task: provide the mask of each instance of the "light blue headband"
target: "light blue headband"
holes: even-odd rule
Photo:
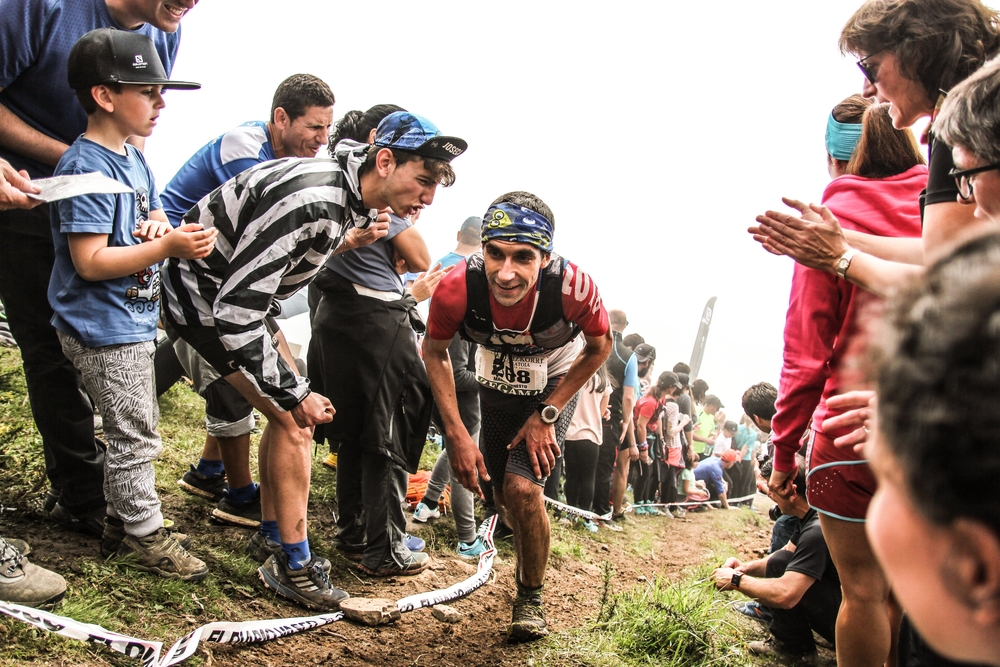
[[[843,161],[849,161],[860,139],[862,131],[862,123],[842,123],[836,120],[831,113],[828,120],[826,132],[826,147],[828,152],[833,158]]]

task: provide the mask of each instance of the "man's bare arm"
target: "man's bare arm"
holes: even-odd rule
[[[68,149],[68,145],[56,139],[50,137],[29,126],[5,106],[0,103],[0,146],[14,152],[54,167],[58,162],[64,152]]]

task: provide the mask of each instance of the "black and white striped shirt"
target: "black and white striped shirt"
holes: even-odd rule
[[[274,299],[287,298],[309,282],[344,238],[351,226],[366,228],[376,217],[377,211],[363,206],[357,174],[368,147],[351,142],[341,142],[334,159],[312,158],[290,158],[262,163],[234,177],[199,201],[183,218],[183,223],[200,223],[205,229],[216,227],[219,231],[212,254],[201,260],[168,259],[163,270],[164,305],[180,325],[214,327],[223,343],[260,391],[288,411],[309,393],[308,381],[287,364],[274,347],[263,322]]]

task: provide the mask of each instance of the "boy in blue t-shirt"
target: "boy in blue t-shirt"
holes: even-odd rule
[[[161,451],[152,361],[159,309],[160,285],[159,264],[168,257],[201,258],[211,253],[217,232],[191,223],[173,230],[162,211],[152,175],[140,151],[125,142],[131,136],[148,137],[163,106],[162,88],[198,88],[198,84],[168,81],[151,39],[143,35],[106,28],[88,32],[74,45],[68,60],[68,80],[89,117],[86,132],[69,147],[56,166],[56,176],[100,172],[134,189],[127,194],[91,194],[59,201],[51,213],[55,260],[47,297],[54,312],[52,321],[66,355],[82,375],[86,388],[102,413],[107,444],[104,491],[108,505],[101,548],[104,555],[116,554],[127,567],[194,582],[208,575],[208,568],[180,544],[187,539],[164,530],[152,462]]]

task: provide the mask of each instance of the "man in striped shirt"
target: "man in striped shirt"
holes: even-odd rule
[[[330,585],[321,560],[311,555],[305,533],[313,426],[333,420],[335,410],[328,399],[310,390],[307,378],[299,376],[287,347],[279,350],[275,337],[276,328],[268,313],[275,299],[286,299],[312,279],[330,254],[368,243],[386,234],[385,223],[372,230],[379,209],[389,208],[404,218],[431,204],[438,184],[449,185],[455,180],[449,161],[467,148],[464,140],[444,136],[425,118],[399,111],[382,121],[376,135],[384,140],[370,146],[344,141],[331,159],[286,159],[263,163],[240,174],[202,199],[183,219],[219,229],[215,251],[202,261],[171,260],[164,269],[164,315],[175,332],[187,341],[268,419],[260,447],[262,524],[275,520],[281,546],[258,571],[266,586],[306,607],[323,610],[336,609],[348,594]]]

